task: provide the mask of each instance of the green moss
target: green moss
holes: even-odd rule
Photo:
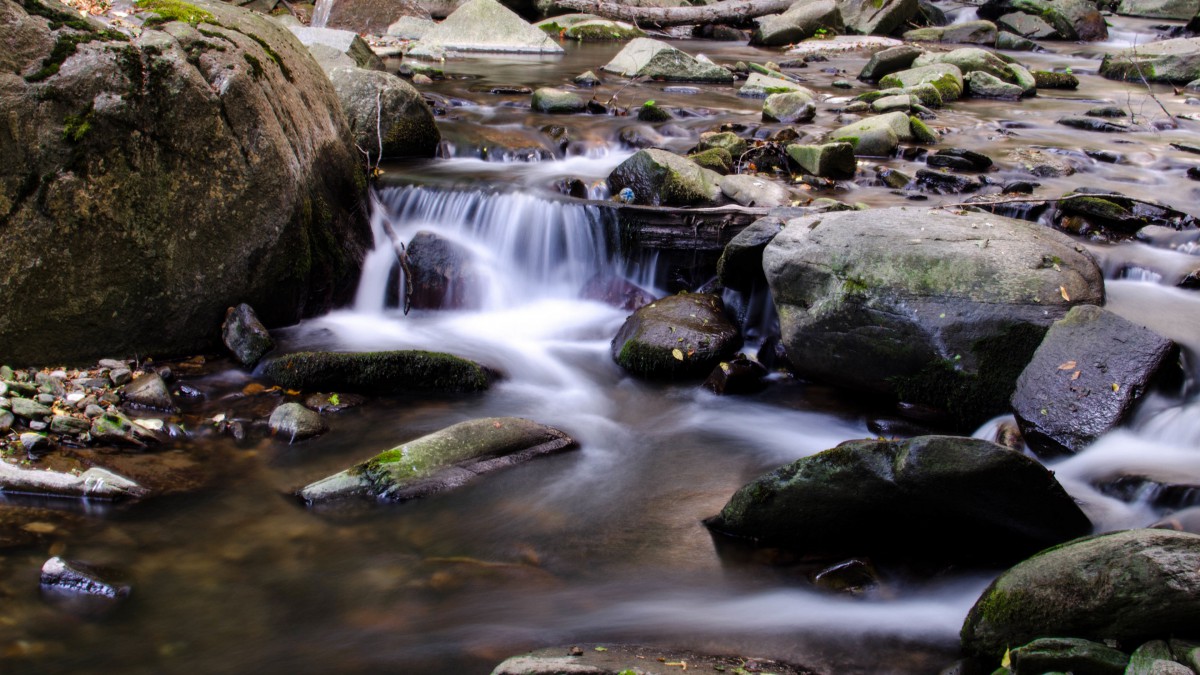
[[[250,65],[252,75],[256,81],[261,78],[263,74],[263,69],[260,61],[254,56],[248,53],[243,53],[244,60]]]
[[[64,120],[63,137],[65,141],[72,143],[77,143],[81,141],[91,129],[91,125],[90,120],[92,111],[90,109],[81,115],[67,115]]]
[[[88,32],[93,32],[97,30],[94,26],[85,19],[62,9],[54,8],[44,4],[38,0],[23,0],[21,4],[28,14],[44,17],[50,21],[49,29],[56,30],[64,26],[77,30]]]
[[[729,151],[723,148],[715,147],[688,156],[688,159],[703,167],[717,172],[723,174],[728,174],[733,168],[733,159]]]
[[[269,361],[264,367],[264,375],[287,388],[379,393],[447,393],[477,391],[490,387],[491,374],[478,364],[449,354],[414,350],[360,353],[302,352]]]
[[[264,39],[253,33],[243,33],[248,37],[258,43],[270,60],[276,64],[284,76],[289,82],[293,81],[290,71],[280,56]]]
[[[1134,214],[1119,204],[1110,200],[1099,197],[1089,196],[1079,196],[1066,199],[1060,204],[1065,210],[1106,220],[1122,222],[1136,218]]]
[[[217,24],[216,19],[210,12],[193,4],[179,0],[135,0],[138,8],[158,15],[158,19],[152,19],[146,22],[147,27],[176,21],[190,24],[194,26],[200,23]]]
[[[933,130],[920,119],[914,116],[910,116],[910,129],[913,135],[918,142],[926,144],[932,144],[938,142],[938,136]]]

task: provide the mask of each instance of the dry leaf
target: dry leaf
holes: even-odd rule
[[[684,354],[680,349],[676,348],[672,350],[672,355],[676,360],[683,361],[684,359]]]
[[[1120,387],[1118,383],[1113,383],[1111,386],[1112,391],[1115,393],[1119,391]]]
[[[1073,360],[1061,364],[1058,368],[1060,370],[1072,370],[1076,368],[1077,362]]]
[[[1076,370],[1069,379],[1072,381],[1076,380],[1080,377],[1081,373],[1080,371]]]
[[[1060,293],[1062,297],[1065,301],[1070,301],[1070,297],[1067,291],[1064,286],[1060,286]]]

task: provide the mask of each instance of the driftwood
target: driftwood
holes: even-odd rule
[[[620,205],[616,207],[622,237],[626,244],[637,248],[663,250],[720,252],[733,237],[754,221],[768,214],[771,209],[733,205],[704,208],[681,208],[634,205]]]
[[[724,0],[712,4],[701,6],[659,8],[653,7],[633,7],[611,2],[592,0],[550,0],[551,8],[594,14],[609,19],[623,21],[640,25],[651,25],[661,27],[709,23],[742,24],[756,17],[785,12],[796,0]]]

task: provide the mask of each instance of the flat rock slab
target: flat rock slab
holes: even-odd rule
[[[484,390],[489,387],[494,374],[479,364],[448,354],[415,350],[355,353],[329,352],[298,352],[267,361],[262,367],[262,374],[283,387],[294,389],[386,394],[421,393],[458,393]]]
[[[562,431],[521,418],[503,417],[478,419],[457,424],[397,446],[353,467],[306,486],[297,495],[311,505],[349,498],[371,498],[383,501],[402,502],[461,486],[477,476],[576,446],[576,441]]]
[[[853,54],[871,54],[891,48],[905,45],[902,40],[878,36],[843,36],[839,35],[832,38],[807,40],[791,48],[785,53],[789,56],[830,55]]]
[[[674,649],[661,649],[647,646],[582,643],[575,645],[545,648],[505,660],[493,670],[491,675],[618,675],[631,672],[641,675],[678,675],[685,672],[712,673],[773,673],[777,675],[807,675],[814,672],[802,667],[768,659],[734,656],[715,656]]]

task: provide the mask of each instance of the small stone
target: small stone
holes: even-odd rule
[[[534,91],[532,95],[531,106],[534,111],[553,114],[570,114],[582,112],[586,109],[587,105],[583,98],[572,92],[558,88],[544,87]]]
[[[702,386],[718,395],[725,395],[753,393],[762,389],[766,386],[765,378],[768,373],[767,369],[757,362],[742,356],[719,363]]]
[[[48,599],[62,603],[68,608],[82,614],[91,615],[107,613],[129,596],[131,590],[130,586],[116,583],[106,579],[101,573],[87,565],[78,562],[68,561],[56,556],[50,559],[42,566],[40,580],[42,592]]]
[[[423,86],[430,85],[434,82],[430,77],[424,74],[418,73],[413,75],[411,81],[414,85],[418,85]]]
[[[15,416],[26,419],[41,419],[51,414],[51,409],[33,400],[25,398],[15,398],[11,400],[12,404],[12,411]]]
[[[56,399],[55,395],[49,394],[38,394],[35,399],[40,404],[48,406],[53,405]]]
[[[846,80],[837,80],[832,83],[832,87],[844,89],[849,89],[853,88],[853,84]]]
[[[6,410],[0,410],[0,433],[5,433],[10,430],[15,422],[15,416],[10,412]]]
[[[257,317],[255,311],[248,305],[244,303],[227,309],[225,319],[221,326],[223,342],[239,362],[248,367],[255,365],[262,357],[274,347],[274,342],[266,328]]]
[[[37,454],[47,451],[50,447],[50,441],[48,437],[39,433],[28,432],[20,434],[20,442],[24,450],[30,454]]]
[[[1108,133],[1116,133],[1129,131],[1130,127],[1124,124],[1119,124],[1092,117],[1077,117],[1072,116],[1058,119],[1056,123],[1076,129]]]
[[[290,443],[320,435],[329,429],[318,414],[298,403],[291,402],[280,405],[272,412],[268,422],[272,435],[285,439]]]
[[[156,373],[148,373],[127,384],[122,390],[122,396],[127,402],[136,406],[167,411],[175,410],[174,403],[168,388],[160,376]]]
[[[591,88],[603,84],[603,82],[593,71],[589,70],[575,77],[573,81],[576,85]]]
[[[128,369],[128,364],[123,361],[112,359],[102,359],[98,362],[98,366],[103,369],[115,370],[120,369]]]
[[[96,404],[90,404],[86,406],[84,413],[87,417],[93,419],[105,415],[105,409]]]
[[[68,415],[55,415],[52,419],[50,425],[50,431],[54,433],[65,435],[78,435],[89,432],[91,427],[90,421],[78,418]]]
[[[1071,73],[1044,71],[1032,71],[1037,85],[1038,89],[1077,89],[1079,84],[1078,78]]]
[[[112,383],[117,386],[121,386],[128,383],[132,380],[132,372],[127,368],[121,367],[111,369],[109,376]]]
[[[927,165],[931,167],[944,167],[956,170],[975,171],[985,171],[993,165],[992,160],[985,155],[961,148],[944,148],[927,157]]]

